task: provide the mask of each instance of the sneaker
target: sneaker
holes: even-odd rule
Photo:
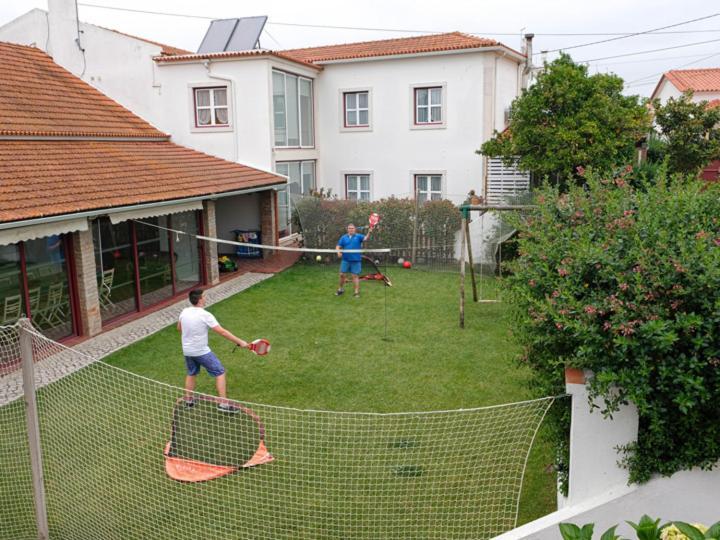
[[[184,399],[183,402],[184,406],[187,408],[191,408],[195,406],[195,401],[191,399],[192,400],[188,400]]]
[[[220,412],[229,413],[237,413],[241,410],[239,408],[229,404],[224,403],[220,403],[217,408]]]
[[[354,298],[360,298],[360,296],[359,291],[358,293],[354,293]]]
[[[340,288],[335,292],[335,296],[339,296],[343,294],[344,293],[344,289]]]

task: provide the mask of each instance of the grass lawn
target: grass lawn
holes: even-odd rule
[[[400,415],[393,429],[397,439],[388,446],[387,421],[387,417],[338,415],[334,426],[307,421],[308,413],[253,405],[267,427],[269,449],[303,458],[303,445],[313,443],[324,457],[321,463],[307,463],[307,477],[300,478],[282,461],[203,484],[178,484],[168,480],[157,466],[158,450],[167,440],[171,408],[155,404],[172,403],[181,394],[176,390],[99,365],[90,367],[40,392],[43,434],[63,447],[62,456],[49,453],[45,483],[73,490],[80,500],[64,500],[49,494],[51,519],[61,537],[83,538],[70,532],[100,522],[123,538],[144,537],[135,527],[136,519],[103,518],[106,507],[97,503],[97,494],[83,486],[66,460],[69,455],[86,457],[82,464],[85,474],[101,482],[110,455],[114,467],[105,482],[105,504],[124,509],[119,515],[145,516],[152,521],[154,538],[160,529],[170,537],[182,537],[183,511],[197,512],[196,504],[232,493],[260,508],[265,503],[276,523],[256,523],[256,533],[238,533],[238,537],[279,538],[277,530],[289,531],[287,538],[317,538],[310,524],[292,521],[294,498],[285,499],[286,510],[273,513],[273,501],[258,501],[257,481],[266,487],[303,493],[303,511],[310,523],[328,522],[327,530],[345,530],[348,538],[373,538],[373,526],[389,539],[393,524],[373,515],[372,498],[362,487],[376,485],[381,471],[393,495],[432,479],[431,470],[444,471],[450,491],[441,498],[418,501],[410,497],[386,502],[402,515],[431,515],[434,506],[449,501],[466,519],[474,504],[479,506],[489,479],[453,477],[453,459],[422,454],[431,425],[415,425],[417,417]],[[220,337],[211,336],[211,346],[227,367],[229,396],[247,402],[302,409],[385,413],[462,409],[529,400],[529,372],[511,360],[516,352],[504,304],[467,304],[466,330],[458,329],[457,275],[392,269],[393,288],[385,288],[376,282],[362,283],[362,298],[334,297],[335,266],[298,265],[210,308],[223,326],[247,340],[266,336],[272,343],[272,352],[265,358],[234,349]],[[172,326],[108,357],[108,363],[170,386],[182,386],[184,370],[177,330]],[[552,460],[551,449],[539,437],[531,453],[522,490],[519,525],[555,510],[554,475],[544,471]],[[378,455],[366,458],[371,465],[398,455],[395,475],[371,468],[349,471],[358,477],[358,485],[349,490],[324,491],[319,475],[342,475],[349,460],[340,460],[337,433],[344,434],[343,448],[351,454],[353,438],[374,441]],[[122,425],[122,429],[106,437],[83,438],[83,414],[90,408],[96,421]],[[227,526],[244,527],[240,516],[225,516],[219,520],[206,517],[209,536],[221,537]],[[347,504],[362,509],[339,525],[326,509]],[[0,423],[21,418],[22,407],[0,409]],[[198,391],[214,395],[213,380],[204,373],[198,378]],[[482,440],[469,440],[459,461],[483,446]],[[61,518],[79,504],[85,510],[73,524]],[[9,500],[0,481],[0,507]],[[443,538],[427,529],[419,538]],[[489,470],[501,473],[503,465],[488,463]],[[446,524],[442,532],[449,538],[452,526]],[[19,501],[14,516],[25,514]],[[27,492],[28,478],[18,479]],[[8,449],[0,441],[0,457]],[[132,487],[146,485],[147,494]],[[144,428],[157,425],[156,433]]]

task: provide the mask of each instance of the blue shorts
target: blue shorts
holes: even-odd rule
[[[347,261],[343,259],[341,262],[340,273],[349,273],[359,275],[361,271],[361,261]]]
[[[204,355],[192,357],[188,356],[184,357],[187,370],[187,375],[194,376],[198,374],[201,366],[204,367],[211,376],[216,377],[225,373],[225,368],[215,354],[212,351]]]

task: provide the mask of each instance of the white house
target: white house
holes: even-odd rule
[[[420,199],[447,198],[460,203],[472,188],[479,194],[488,193],[487,160],[474,153],[495,131],[504,129],[508,108],[525,83],[526,56],[496,41],[455,32],[444,34],[282,51],[256,50],[196,54],[78,21],[73,0],[49,0],[49,13],[35,9],[0,28],[0,40],[36,46],[52,53],[54,60],[183,144],[219,157],[287,175],[291,191],[304,192],[324,186],[340,197],[368,199],[419,194]],[[290,233],[288,194],[279,192],[280,230]],[[222,228],[224,209],[218,206],[218,234],[231,234]],[[519,185],[527,186],[526,176]]]

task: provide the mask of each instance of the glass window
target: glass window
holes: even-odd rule
[[[28,290],[27,290],[30,306],[29,314],[34,323],[49,337],[53,339],[59,339],[73,334],[73,325],[70,295],[71,291],[69,284],[64,243],[62,235],[52,235],[48,237],[30,240],[23,243],[27,276]]]
[[[173,229],[189,233],[176,235],[174,239],[170,236],[173,242],[175,278],[175,288],[177,292],[183,291],[199,284],[201,280],[200,267],[200,259],[198,241],[192,235],[198,234],[198,224],[197,213],[193,211],[170,215]]]
[[[364,174],[366,175],[346,175],[346,187],[347,199],[352,200],[359,200],[370,201],[370,175]]]
[[[415,88],[415,124],[441,123],[443,121],[442,116],[442,87],[432,87],[428,88]]]
[[[195,89],[196,124],[198,127],[219,126],[225,126],[229,125],[228,105],[227,96],[227,88],[211,88]]]
[[[421,203],[430,200],[442,200],[442,175],[415,175],[415,183],[416,195]]]
[[[300,78],[299,83],[300,117],[300,146],[313,146],[314,142],[313,137],[313,109],[312,84],[309,79]]]
[[[285,76],[282,72],[273,71],[273,108],[274,130],[275,136],[274,138],[276,146],[287,146],[286,114],[285,93]]]
[[[365,127],[369,125],[369,94],[366,90],[365,92],[349,92],[344,94],[345,100],[345,127]]]
[[[97,273],[98,291],[101,315],[103,323],[118,316],[137,310],[135,295],[135,271],[130,222],[123,222],[113,225],[107,217],[102,217],[95,220],[93,224],[93,238]]]
[[[0,319],[0,324],[5,325],[14,324],[23,314],[27,314],[27,310],[25,306],[25,300],[22,289],[21,268],[19,248],[17,244],[0,246],[0,306],[2,319]]]
[[[281,237],[291,234],[291,229],[290,196],[300,194],[307,195],[316,187],[315,166],[315,161],[288,161],[286,162],[277,162],[275,166],[275,171],[288,177],[288,183],[286,188],[278,189],[278,213],[280,232]]]
[[[314,142],[312,80],[279,71],[273,71],[273,117],[275,147],[290,146],[313,146]]]
[[[146,218],[142,220],[152,225],[135,222],[137,246],[137,260],[142,308],[156,304],[173,296],[172,264],[171,257],[177,260],[177,253],[171,251],[171,239],[168,231],[155,227],[169,228],[168,216]]]

